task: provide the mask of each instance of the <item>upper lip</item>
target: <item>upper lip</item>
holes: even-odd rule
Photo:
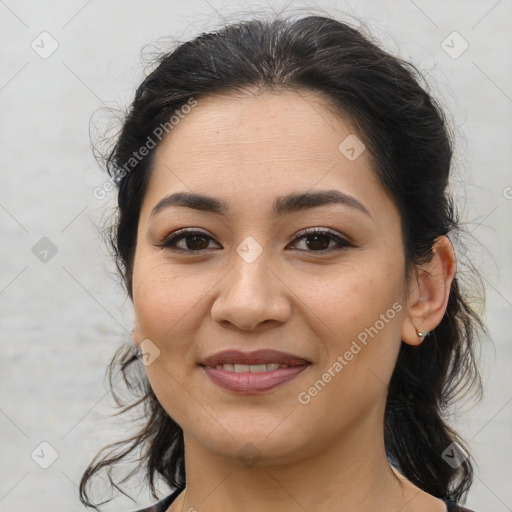
[[[291,366],[310,364],[309,361],[293,354],[269,349],[262,349],[249,352],[244,352],[237,350],[225,350],[214,354],[205,358],[200,364],[210,367],[214,367],[223,364],[243,364],[247,365],[268,364],[276,363]]]

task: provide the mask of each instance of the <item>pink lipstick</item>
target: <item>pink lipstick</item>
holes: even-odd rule
[[[311,363],[305,359],[292,354],[266,349],[247,353],[235,350],[228,350],[220,352],[206,358],[201,364],[209,378],[217,385],[225,389],[243,394],[264,392],[275,388],[293,379],[308,367]]]

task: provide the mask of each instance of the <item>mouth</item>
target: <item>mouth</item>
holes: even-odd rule
[[[260,350],[248,353],[234,350],[223,351],[206,358],[200,365],[213,383],[222,388],[237,393],[248,394],[266,392],[294,379],[311,365],[310,361],[292,354],[270,350]]]
[[[279,369],[290,368],[290,366],[283,364],[274,363],[264,364],[253,364],[249,365],[245,364],[238,364],[218,364],[214,367],[217,369],[223,370],[231,372],[242,373],[258,373],[263,372],[274,371]]]

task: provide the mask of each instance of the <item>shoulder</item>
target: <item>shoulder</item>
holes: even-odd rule
[[[174,502],[183,489],[178,488],[171,494],[167,496],[151,506],[146,508],[135,511],[133,512],[166,512],[167,508]]]

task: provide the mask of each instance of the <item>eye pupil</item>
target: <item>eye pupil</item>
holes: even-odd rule
[[[309,235],[306,239],[306,244],[309,249],[323,250],[327,248],[328,248],[331,239],[329,236],[320,234],[315,234],[313,235]],[[318,239],[322,240],[322,239],[328,243],[324,244],[318,242]],[[309,243],[311,239],[314,239],[313,243]]]
[[[207,248],[208,244],[208,240],[205,236],[197,235],[191,235],[187,237],[186,238],[186,243],[187,249],[192,250],[201,250]],[[195,243],[198,242],[199,240],[199,246],[201,247],[194,247]],[[206,243],[201,244],[201,241]]]

